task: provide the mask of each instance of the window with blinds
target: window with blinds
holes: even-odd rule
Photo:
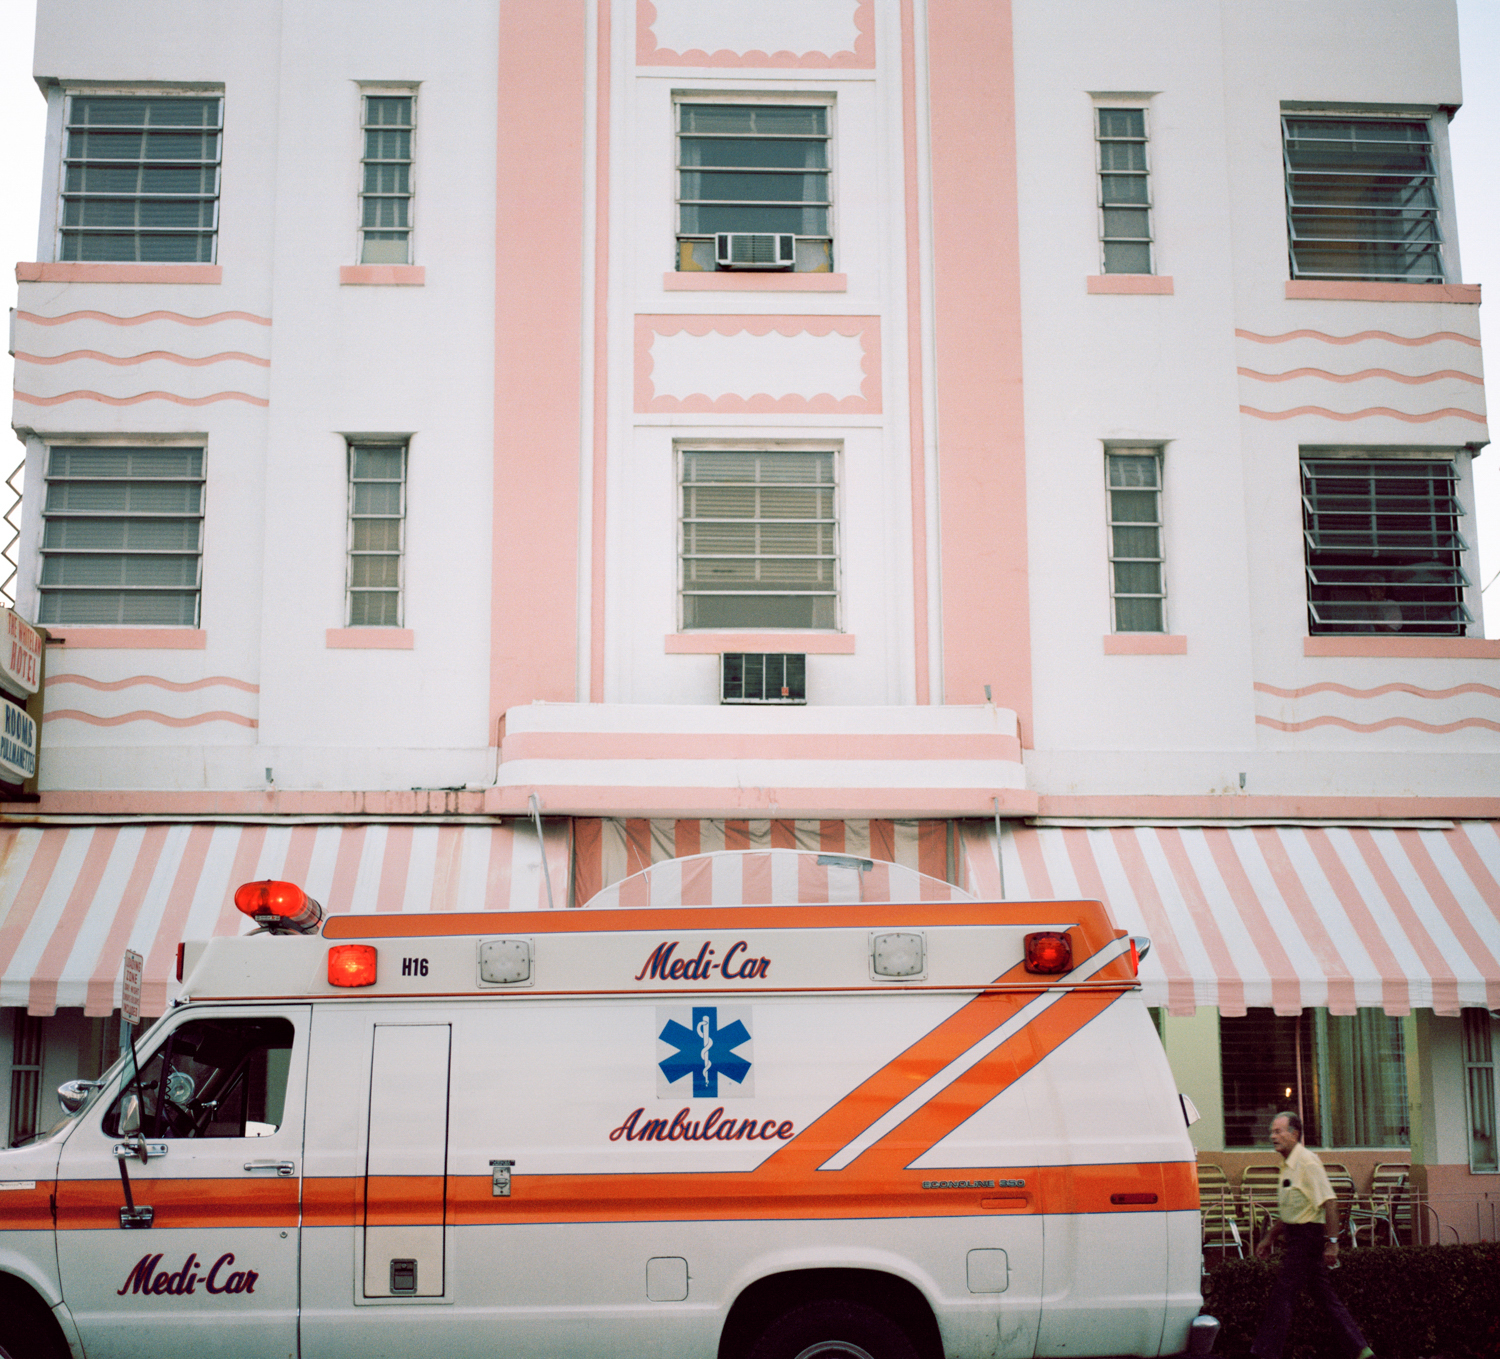
[[[1464,1061],[1469,1134],[1469,1164],[1472,1172],[1494,1172],[1500,1169],[1500,1154],[1497,1150],[1496,1104],[1496,1074],[1493,1050],[1493,1021],[1487,1009],[1469,1008],[1462,1011]]]
[[[409,94],[367,94],[364,99],[360,262],[367,264],[410,264],[410,239],[412,226],[414,109],[416,100]]]
[[[1468,546],[1458,529],[1464,511],[1458,495],[1458,473],[1447,460],[1303,456],[1301,460],[1302,503],[1310,632],[1388,635],[1463,635],[1471,616],[1463,601],[1469,583],[1461,564]]]
[[[1166,631],[1161,506],[1161,450],[1151,447],[1109,451],[1106,455],[1113,621],[1116,633]]]
[[[827,272],[832,269],[830,216],[829,107],[810,104],[678,103],[678,271],[713,271],[719,267],[714,241],[718,232],[794,236],[794,272]]]
[[[183,262],[212,263],[215,257],[222,130],[220,98],[197,96],[99,96],[74,94],[68,100],[58,258],[64,261]]]
[[[199,621],[205,454],[202,448],[55,446],[49,449],[42,535],[39,622],[48,625],[158,625],[196,627]]]
[[[1270,1121],[1281,1111],[1299,1112],[1304,1124],[1304,1142],[1313,1147],[1393,1147],[1410,1145],[1410,1121],[1406,1081],[1404,1038],[1400,1019],[1369,1008],[1344,1017],[1318,1009],[1291,1016],[1277,1015],[1269,1009],[1251,1009],[1243,1016],[1220,1016],[1219,1026],[1226,1148],[1261,1147],[1267,1144]]]
[[[351,443],[348,450],[349,486],[349,527],[347,615],[348,626],[403,627],[403,572],[407,445],[403,443]]]
[[[1146,112],[1145,108],[1097,108],[1096,121],[1102,273],[1153,274],[1150,188],[1147,157]]]
[[[44,1054],[43,1021],[22,1009],[14,1012],[13,1048],[10,1085],[10,1114],[7,1146],[16,1146],[33,1138],[41,1129],[39,1122],[41,1085]]]
[[[1427,119],[1307,117],[1287,115],[1282,118],[1290,267],[1293,278],[1442,283],[1444,278],[1436,162]]]
[[[836,481],[836,459],[833,451],[681,451],[680,456],[681,534],[680,556],[682,628],[778,628],[833,629],[838,627]]]

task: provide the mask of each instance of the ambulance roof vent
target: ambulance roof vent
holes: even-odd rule
[[[872,934],[870,942],[871,975],[876,978],[899,979],[918,979],[926,975],[925,938],[922,933],[902,932]]]
[[[532,945],[530,940],[494,939],[479,942],[478,953],[480,983],[488,985],[517,985],[530,983],[532,979]]]

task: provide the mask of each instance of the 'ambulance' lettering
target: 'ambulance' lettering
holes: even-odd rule
[[[680,941],[659,942],[633,980],[705,981],[712,979],[716,973],[725,980],[758,980],[768,978],[771,962],[769,958],[749,956],[747,941],[739,940],[731,945],[721,960],[715,960],[713,943],[705,942],[693,958],[674,957]]]
[[[726,1118],[723,1107],[715,1106],[704,1120],[690,1119],[691,1108],[682,1108],[670,1122],[663,1118],[644,1119],[644,1108],[638,1108],[608,1135],[611,1141],[645,1142],[698,1141],[753,1141],[790,1140],[794,1133],[793,1121],[771,1118],[763,1120]]]

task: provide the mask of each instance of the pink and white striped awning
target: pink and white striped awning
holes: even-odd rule
[[[124,951],[131,948],[145,956],[142,1012],[159,1015],[165,1008],[179,940],[243,932],[253,927],[232,905],[233,890],[244,881],[273,878],[296,881],[331,914],[355,911],[425,912],[547,908],[549,900],[537,835],[528,821],[497,824],[361,825],[167,824],[0,828],[0,1006],[25,1006],[34,1015],[51,1015],[58,1007],[82,1007],[87,1015],[105,1016],[118,1007]],[[546,822],[547,859],[553,901],[565,906],[571,889],[568,822]]]
[[[733,851],[785,850],[824,855],[844,855],[913,871],[942,884],[957,881],[963,865],[955,828],[959,823],[947,820],[815,819],[711,819],[581,818],[575,821],[576,905],[591,904],[608,887],[653,867],[693,856]],[[759,905],[759,887],[751,887],[751,897],[732,896],[730,900]],[[740,890],[729,883],[730,868],[720,867],[726,893]],[[649,891],[670,892],[666,874]]]
[[[129,947],[146,956],[144,1010],[164,1009],[178,940],[248,929],[230,901],[238,883],[268,877],[297,880],[332,913],[536,909],[552,905],[791,901],[1099,898],[1120,927],[1154,940],[1141,974],[1147,1001],[1184,1015],[1203,1005],[1233,1016],[1256,1006],[1287,1013],[1323,1006],[1338,1014],[1375,1006],[1397,1015],[1422,1006],[1450,1015],[1469,1005],[1500,1009],[1500,826],[1472,821],[1432,828],[1139,826],[1003,828],[998,847],[993,823],[974,821],[557,819],[545,823],[549,895],[537,835],[528,821],[493,824],[145,824],[0,828],[0,1004],[44,1015],[66,1006],[105,1016],[118,1006],[122,953]],[[853,867],[828,856],[852,856],[871,865]]]
[[[1151,937],[1153,948],[1141,971],[1147,1002],[1184,1015],[1201,1006],[1240,1016],[1249,1007],[1269,1007],[1285,1015],[1320,1006],[1342,1015],[1367,1006],[1400,1015],[1421,1007],[1452,1016],[1465,1007],[1500,1008],[1500,826],[1492,822],[1462,822],[1431,829],[1277,826],[1239,828],[1123,826],[1097,828],[1004,826],[998,857],[994,827],[968,821],[963,828],[967,889],[980,898],[1102,898],[1119,927]]]
[[[706,905],[802,905],[974,900],[969,894],[949,883],[902,864],[841,854],[778,848],[710,853],[683,858],[665,859],[602,890],[584,904],[591,908],[659,908]]]

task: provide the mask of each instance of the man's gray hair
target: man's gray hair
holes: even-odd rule
[[[1273,1117],[1272,1124],[1278,1119],[1287,1119],[1290,1128],[1300,1139],[1303,1131],[1302,1121],[1299,1115],[1291,1111],[1283,1111]]]

